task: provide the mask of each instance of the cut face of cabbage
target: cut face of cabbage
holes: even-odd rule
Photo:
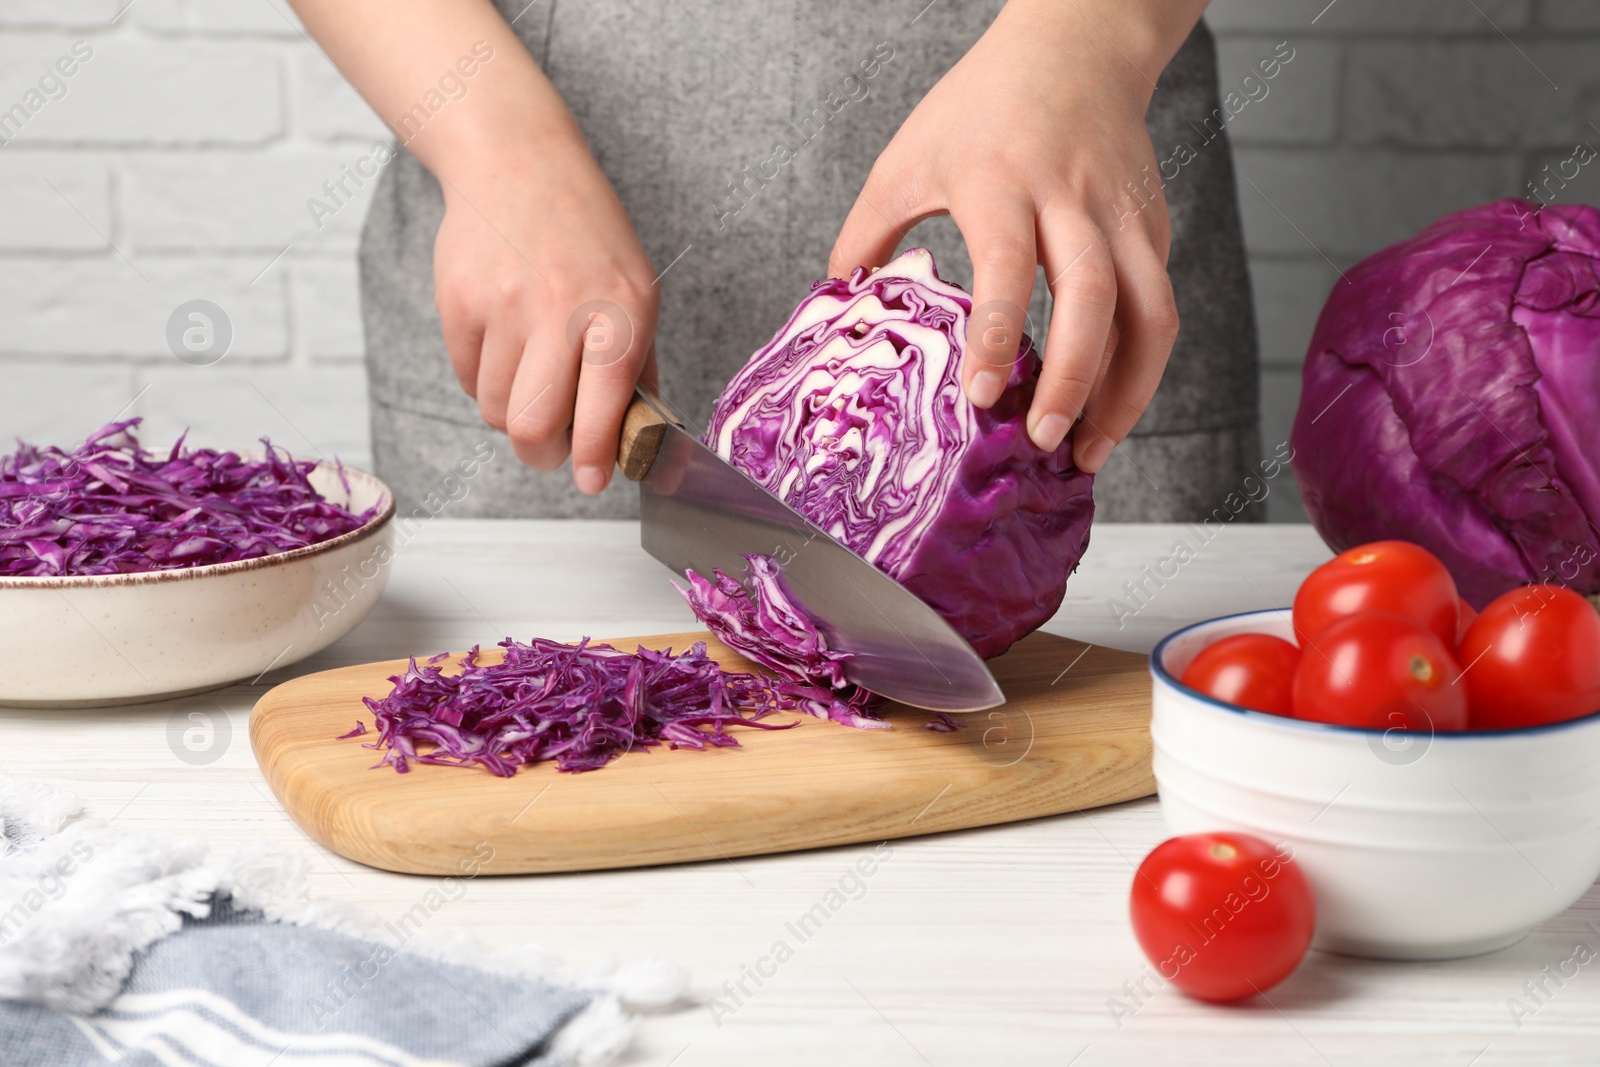
[[[715,405],[706,441],[717,453],[931,605],[986,658],[997,655],[1053,615],[1087,543],[1092,513],[1092,477],[1072,466],[1070,437],[1052,452],[1040,451],[1027,436],[1025,420],[1040,367],[1030,339],[1021,335],[1006,391],[990,410],[974,408],[961,390],[960,373],[972,304],[969,293],[939,278],[930,252],[913,248],[873,273],[858,269],[849,280],[819,281],[776,335],[731,380]]]

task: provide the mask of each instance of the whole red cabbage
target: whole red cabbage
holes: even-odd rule
[[[307,479],[316,462],[295,460],[263,439],[265,457],[249,460],[231,452],[184,448],[182,437],[164,457],[141,449],[135,435],[139,418],[105,425],[72,452],[23,444],[12,455],[0,457],[0,576],[64,576],[159,571],[250,559],[319,543],[356,529],[372,518],[375,508],[358,515],[323,498]]]
[[[1600,211],[1588,206],[1545,206],[1504,199],[1446,216],[1415,235],[1363,261],[1336,284],[1319,319],[1305,362],[1303,392],[1292,436],[1295,471],[1309,515],[1322,536],[1335,551],[1379,539],[1409,539],[1435,552],[1451,570],[1464,597],[1477,608],[1514,585],[1555,581],[1589,594],[1600,590],[1600,294]]]
[[[737,467],[932,606],[986,658],[995,657],[1054,615],[1087,544],[1092,513],[1092,477],[1072,465],[1070,439],[1050,453],[1037,448],[1026,435],[1025,418],[1041,365],[1030,340],[1023,335],[1006,391],[992,409],[978,409],[963,396],[959,375],[972,299],[965,291],[939,278],[930,252],[914,248],[875,272],[857,269],[850,279],[817,282],[780,331],[728,383],[715,405],[705,442]]]

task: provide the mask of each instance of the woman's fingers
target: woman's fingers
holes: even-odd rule
[[[1171,284],[1160,255],[1142,242],[1130,241],[1116,254],[1117,320],[1121,336],[1098,389],[1089,397],[1074,442],[1074,459],[1078,468],[1092,472],[1102,466],[1114,447],[1128,435],[1149,404],[1162,378],[1179,326]]]
[[[909,230],[931,212],[920,212],[917,207],[918,190],[890,177],[880,157],[855,201],[842,226],[829,259],[829,275],[836,278],[847,278],[856,267],[876,268],[890,261]]]
[[[980,201],[972,208],[961,204],[952,205],[952,216],[967,245],[974,271],[973,310],[969,318],[966,354],[962,369],[962,383],[970,401],[980,408],[988,408],[998,400],[1005,387],[1018,356],[1038,261],[1033,211],[1024,201]]]
[[[571,444],[574,482],[582,493],[595,494],[603,490],[612,478],[623,417],[647,360],[653,353],[654,309],[647,300],[642,308],[637,297],[632,312],[611,301],[595,301],[578,309],[569,332],[577,334],[581,353]]]
[[[477,362],[475,386],[471,394],[477,399],[481,415],[486,423],[495,429],[506,431],[508,424],[507,410],[527,339],[526,331],[518,321],[502,317],[489,319],[483,329],[481,347]]]
[[[659,394],[660,388],[656,349],[653,338],[646,349],[643,363],[636,383],[651,394]]]
[[[484,337],[485,320],[482,316],[473,314],[462,301],[441,292],[435,303],[440,315],[443,338],[451,364],[461,387],[470,397],[477,398],[477,383]]]
[[[1100,376],[1118,302],[1118,278],[1104,236],[1088,218],[1074,213],[1040,219],[1043,260],[1054,303],[1039,381],[1028,417],[1028,434],[1039,448],[1056,449],[1083,411]],[[1077,455],[1086,455],[1079,442]]]
[[[577,385],[578,350],[566,335],[563,323],[542,321],[535,328],[522,351],[509,397],[504,427],[511,440],[513,451],[522,463],[543,472],[559,467],[570,451],[569,430]]]
[[[616,300],[598,299],[580,303],[569,315],[539,314],[530,325],[509,310],[489,319],[482,333],[473,390],[486,423],[509,434],[514,452],[525,465],[551,471],[573,454],[575,482],[584,493],[599,493],[610,480],[623,416],[641,371],[655,377],[653,341],[657,310],[654,290],[634,285]],[[468,333],[463,327],[458,335],[464,344]]]

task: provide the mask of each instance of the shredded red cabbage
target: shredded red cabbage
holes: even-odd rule
[[[710,581],[689,570],[686,574],[688,589],[673,582],[699,619],[725,644],[777,676],[775,690],[799,710],[855,728],[888,728],[890,724],[872,712],[885,702],[870,692],[850,685],[841,669],[850,655],[828,648],[825,638],[782,587],[778,566],[770,556],[748,555],[751,590],[718,569]]]
[[[208,449],[184,450],[182,437],[164,457],[145,451],[134,436],[139,418],[105,425],[72,452],[20,443],[16,453],[0,458],[0,576],[65,576],[160,571],[251,559],[319,543],[359,528],[376,513],[375,507],[358,515],[325,499],[307,480],[316,462],[298,461],[263,438],[265,457],[257,460]]]
[[[458,674],[447,674],[435,657],[420,667],[414,657],[404,674],[390,678],[394,690],[381,700],[363,699],[375,717],[378,738],[367,746],[385,751],[379,763],[407,773],[410,762],[480,767],[506,778],[525,765],[554,760],[562,772],[597,770],[625,753],[664,744],[671,748],[738,747],[727,727],[785,729],[798,724],[759,721],[775,711],[801,710],[798,699],[762,676],[723,671],[700,642],[679,653],[640,648],[633,654],[585,639],[575,646],[537,638],[528,643],[503,640],[504,662],[481,664],[477,647],[461,659]]]

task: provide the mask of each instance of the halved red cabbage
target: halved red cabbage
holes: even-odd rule
[[[480,663],[476,646],[460,660],[460,673],[447,674],[436,656],[420,667],[414,657],[403,674],[390,678],[394,689],[383,699],[363,698],[374,715],[378,737],[368,747],[385,751],[380,763],[405,774],[411,762],[482,767],[496,775],[509,778],[519,767],[553,759],[561,771],[581,772],[600,768],[623,754],[665,743],[669,748],[737,747],[725,728],[736,726],[783,730],[797,724],[759,722],[774,711],[799,710],[770,680],[756,675],[723,671],[700,642],[679,653],[641,648],[632,653],[585,640],[574,646],[538,638],[524,644],[508,638],[499,644],[505,651],[502,663]]]
[[[972,299],[964,290],[939,278],[930,252],[913,248],[873,273],[858,268],[849,280],[819,281],[780,331],[733,377],[716,402],[706,437],[708,446],[933,607],[987,659],[996,656],[1054,615],[1089,540],[1092,476],[1073,466],[1070,437],[1051,453],[1038,449],[1026,434],[1025,419],[1041,366],[1030,339],[1023,335],[1006,391],[991,409],[977,409],[963,396],[959,375]],[[767,639],[766,619],[758,613],[745,630],[753,643]],[[701,617],[730,645],[739,639],[715,615]],[[794,639],[787,619],[769,637],[780,646]]]
[[[182,437],[164,458],[141,449],[134,433],[141,419],[106,424],[72,452],[20,443],[17,452],[0,458],[0,576],[62,576],[161,571],[260,557],[326,541],[362,526],[376,509],[356,515],[320,496],[307,479],[316,462],[296,461],[264,439],[265,457],[257,460],[208,449],[184,450]]]
[[[1296,475],[1311,521],[1335,551],[1370,541],[1401,537],[1429,548],[1449,567],[1465,600],[1479,608],[1502,592],[1528,582],[1556,582],[1586,593],[1600,593],[1600,471],[1595,444],[1600,399],[1600,211],[1585,205],[1547,205],[1505,199],[1449,215],[1351,268],[1327,299],[1306,356],[1302,397],[1292,437]]]

